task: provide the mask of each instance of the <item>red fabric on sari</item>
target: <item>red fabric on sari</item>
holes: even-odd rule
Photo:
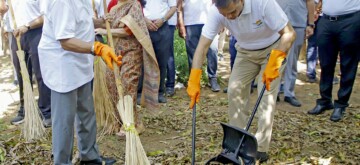
[[[110,12],[111,8],[115,6],[116,4],[117,6],[118,0],[111,0],[109,4],[108,5],[108,12]]]

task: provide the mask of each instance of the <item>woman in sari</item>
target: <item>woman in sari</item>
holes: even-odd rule
[[[136,0],[119,0],[117,5],[112,8],[106,19],[110,21],[111,30],[114,40],[115,52],[123,56],[122,62],[123,62],[120,72],[124,96],[129,95],[133,98],[133,105],[135,124],[136,128],[139,134],[145,129],[136,110],[136,103],[138,84],[141,74],[142,67],[144,67],[144,78],[143,87],[144,91],[142,97],[142,105],[149,109],[157,106],[158,99],[159,77],[159,70],[155,55],[142,11],[142,5],[144,5],[144,1],[139,2]],[[107,70],[106,74],[107,78],[107,85],[112,98],[113,98],[113,106],[116,106],[118,99],[119,101],[115,80],[114,72],[111,70]],[[106,35],[106,29],[95,29],[96,33]],[[120,129],[119,136],[124,136],[124,131]],[[116,112],[118,120],[119,118],[120,120],[118,112]]]

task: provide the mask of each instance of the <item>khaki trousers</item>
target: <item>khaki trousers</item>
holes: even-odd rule
[[[276,48],[279,43],[279,40],[267,48],[260,50],[245,50],[236,45],[237,54],[230,77],[228,90],[229,108],[228,114],[229,114],[230,125],[236,126],[240,128],[245,128],[251,114],[252,108],[248,107],[251,83],[258,75],[258,96],[263,86],[262,79],[262,75],[267,63],[267,56],[271,51],[272,49]],[[257,115],[259,119],[257,131],[255,135],[258,143],[258,152],[267,152],[269,149],[269,145],[271,138],[273,121],[277,96],[281,77],[279,77],[272,82],[270,91],[265,91],[265,92],[258,108]],[[285,66],[284,64],[280,69],[280,76],[281,76]]]

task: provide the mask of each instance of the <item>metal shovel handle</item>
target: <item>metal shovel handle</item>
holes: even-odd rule
[[[192,165],[195,165],[195,144],[196,128],[196,105],[195,103],[193,107],[192,118]]]

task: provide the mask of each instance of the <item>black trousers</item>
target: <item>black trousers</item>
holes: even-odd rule
[[[38,55],[38,45],[40,41],[42,33],[42,28],[38,28],[30,30],[21,37],[20,43],[22,48],[25,53],[25,61],[27,64],[30,80],[32,83],[32,71],[34,71],[35,75],[38,85],[38,90],[39,94],[38,105],[45,119],[51,117],[51,105],[50,101],[51,97],[51,92],[49,88],[44,84],[41,73]],[[19,116],[24,116],[24,101],[23,84],[23,80],[21,74],[20,65],[18,57],[16,53],[18,49],[16,42],[15,36],[12,36],[12,43],[11,48],[13,55],[13,62],[16,72],[18,79],[19,84],[20,102],[21,107],[18,113]]]
[[[170,56],[171,50],[171,42],[173,42],[173,40],[171,40],[171,31],[167,22],[166,22],[156,31],[149,31],[150,36],[155,53],[157,61],[159,66],[160,74],[160,78],[159,95],[164,95],[165,93],[165,79],[167,75],[167,66],[168,60]],[[142,92],[143,76],[143,67],[142,69],[142,74],[139,80],[138,93],[138,97],[141,92]]]
[[[317,104],[324,105],[332,104],[332,91],[334,74],[338,53],[340,53],[340,69],[341,73],[340,88],[337,94],[339,99],[334,101],[334,106],[340,108],[348,106],[348,103],[353,87],[360,57],[360,11],[359,11],[344,17],[340,16],[336,19],[331,18],[324,16],[319,19],[317,30],[317,40],[321,70],[320,83],[320,92],[321,98],[317,100]]]

